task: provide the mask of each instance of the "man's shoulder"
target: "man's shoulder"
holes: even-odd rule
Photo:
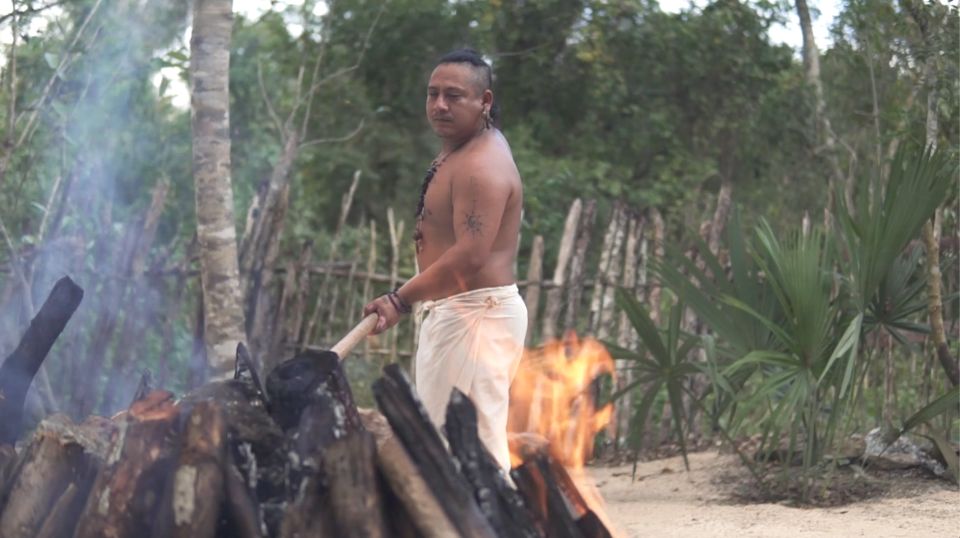
[[[501,178],[506,177],[518,176],[516,166],[511,151],[502,135],[498,137],[491,137],[479,144],[464,156],[462,163],[463,172],[467,174],[488,176]]]

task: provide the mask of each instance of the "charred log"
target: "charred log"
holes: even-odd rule
[[[251,385],[269,409],[269,400],[266,392],[258,373],[259,369],[254,361],[247,348],[243,343],[238,343],[235,366],[234,379]]]
[[[10,480],[18,466],[19,462],[16,451],[13,445],[0,444],[0,511],[5,504],[6,492],[9,488],[7,487]]]
[[[243,476],[233,460],[232,454],[228,451],[226,468],[224,472],[226,503],[226,516],[222,535],[240,538],[261,538],[266,531],[262,522],[262,516],[254,492],[247,485]]]
[[[133,397],[130,405],[144,398],[156,388],[154,385],[152,372],[148,369],[144,369],[141,374],[140,380],[136,389],[135,389]]]
[[[179,411],[170,393],[158,390],[151,393],[145,398],[134,403],[123,418],[104,468],[99,472],[81,515],[74,538],[113,538],[149,535],[159,499],[164,491],[166,479],[171,472],[175,451],[174,441],[177,437],[177,420]]]
[[[528,511],[519,493],[508,484],[499,465],[483,444],[479,437],[476,409],[471,400],[459,390],[454,388],[448,406],[444,428],[452,453],[460,463],[462,472],[472,487],[475,500],[498,536],[505,537],[532,538],[543,536],[542,531],[537,526],[533,517]]]
[[[385,496],[391,516],[390,524],[396,534],[402,535],[409,530],[402,521],[395,521],[394,514],[398,513],[398,509],[402,510],[416,529],[414,535],[429,538],[441,538],[457,536],[457,531],[406,450],[395,436],[383,415],[374,410],[360,410],[366,429],[372,433],[376,439],[378,467],[386,483],[388,492]]]
[[[535,456],[514,469],[511,474],[518,489],[546,532],[552,538],[585,538],[578,528],[575,520],[568,508],[562,493],[558,486],[545,456]]]
[[[61,433],[57,428],[40,427],[34,435],[29,446],[21,456],[22,460],[17,473],[11,480],[6,503],[0,508],[0,536],[12,538],[36,536],[57,502],[72,482],[89,483],[91,471],[96,465],[85,452],[83,446],[75,439]],[[52,422],[69,421],[66,417],[59,416]]]
[[[296,427],[300,422],[300,416],[307,407],[316,400],[317,395],[331,396],[343,406],[345,414],[345,424],[348,431],[358,431],[363,428],[349,385],[340,364],[339,358],[334,352],[320,352],[308,350],[277,366],[267,377],[267,392],[271,402],[271,414],[278,424],[286,431]]]
[[[0,444],[14,444],[21,433],[24,398],[33,379],[54,343],[81,302],[84,291],[68,277],[63,277],[57,282],[39,311],[32,321],[16,349],[7,357],[0,369]]]
[[[336,441],[324,451],[324,470],[329,486],[330,504],[334,517],[334,526],[338,537],[379,538],[385,536],[385,531],[382,502],[376,470],[376,447],[372,435],[365,431],[358,431]]]
[[[283,516],[282,511],[291,489],[289,478],[290,468],[289,454],[291,445],[283,432],[271,418],[262,400],[253,386],[238,380],[227,380],[204,385],[183,398],[180,405],[187,409],[204,401],[214,401],[220,404],[227,428],[232,460],[241,475],[241,479],[263,511],[259,515],[270,529],[277,529]]]
[[[68,538],[72,535],[72,531],[83,505],[84,496],[75,482],[71,482],[57,500],[42,526],[35,536],[39,538]]]
[[[211,402],[201,402],[193,407],[188,416],[176,465],[163,496],[153,534],[156,538],[179,537],[213,538],[216,530],[224,488],[223,473],[227,433],[225,420],[218,404]]]
[[[397,437],[404,446],[436,498],[461,536],[491,537],[496,535],[474,500],[471,486],[460,473],[455,461],[447,451],[440,434],[433,425],[417,396],[408,377],[396,363],[384,367],[384,375],[373,384],[373,392],[380,409],[389,422]]]

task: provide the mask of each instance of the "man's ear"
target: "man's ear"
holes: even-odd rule
[[[492,105],[493,101],[493,94],[492,90],[488,89],[483,91],[482,98],[482,102],[483,106],[489,109]]]

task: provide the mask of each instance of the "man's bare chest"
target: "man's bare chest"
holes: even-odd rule
[[[448,232],[452,231],[452,225],[453,213],[451,176],[448,174],[438,173],[430,185],[424,198],[424,206],[421,227],[424,231],[429,230],[436,232],[441,231]]]

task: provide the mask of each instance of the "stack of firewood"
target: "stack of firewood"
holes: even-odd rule
[[[611,535],[582,498],[563,468],[537,442],[523,443],[524,463],[505,476],[478,438],[476,411],[469,399],[457,390],[452,394],[443,434],[431,424],[407,376],[396,364],[387,367],[373,389],[380,411],[357,409],[337,354],[308,351],[277,366],[262,384],[244,348],[240,345],[234,379],[209,383],[180,398],[144,382],[130,408],[111,419],[91,417],[79,424],[60,414],[47,418],[29,435],[21,439],[22,395],[83,293],[69,280],[58,283],[17,349],[0,368],[0,537],[187,537],[430,536],[587,537]]]

